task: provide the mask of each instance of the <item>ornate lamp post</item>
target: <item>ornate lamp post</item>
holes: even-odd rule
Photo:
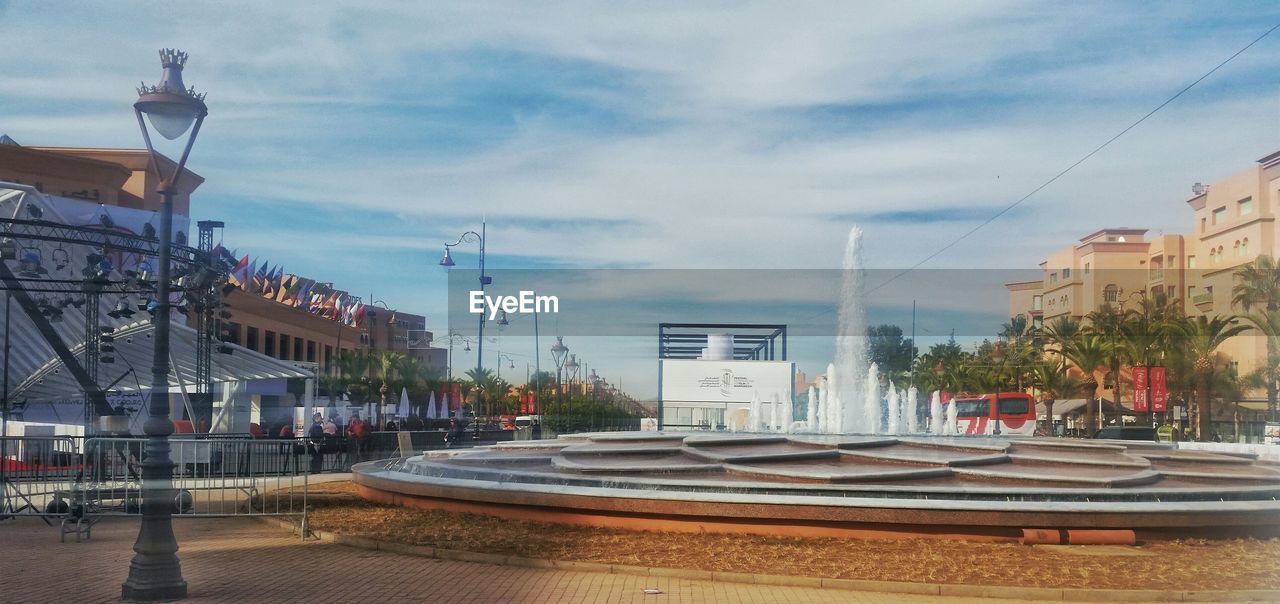
[[[998,390],[995,394],[993,403],[995,407],[995,424],[993,428],[993,435],[998,437],[1002,434],[1001,423],[1001,419],[1000,398]],[[1002,365],[1005,359],[1004,351],[1001,344],[997,343],[991,354],[991,360],[997,365]]]
[[[184,86],[182,73],[188,54],[171,49],[160,50],[163,72],[160,85],[139,87],[139,100],[134,104],[135,114],[154,167],[161,179],[157,191],[162,197],[157,286],[155,304],[152,384],[144,430],[147,440],[142,463],[142,520],[128,577],[122,586],[122,599],[136,601],[176,600],[187,597],[187,585],[182,575],[172,523],[175,499],[172,482],[173,464],[168,437],[173,431],[169,401],[170,272],[173,202],[178,182],[207,112],[204,96]],[[176,140],[190,129],[190,134],[175,169],[169,175],[160,174],[161,166],[144,119],[145,114],[159,135],[169,140]]]
[[[563,344],[563,336],[556,336],[556,342],[552,345],[551,350],[552,356],[557,368],[557,380],[556,384],[558,397],[561,401],[558,405],[558,415],[563,415],[563,401],[564,387],[562,379],[562,372],[569,348]],[[557,425],[561,424],[558,420]]]
[[[485,275],[485,239],[486,223],[482,221],[482,229],[480,233],[469,231],[463,233],[457,241],[451,244],[446,243],[444,254],[438,265],[448,268],[456,265],[450,255],[450,248],[458,246],[462,244],[475,242],[479,244],[479,275],[480,291],[483,292],[485,287],[492,283],[492,278]],[[483,363],[483,334],[485,322],[485,313],[481,312],[479,316],[477,354],[477,378],[482,371]]]
[[[570,386],[573,387],[577,372],[580,366],[576,358],[576,354],[570,354],[568,360],[564,364],[565,374]],[[572,394],[566,400],[567,409],[566,420],[572,421],[571,415],[572,409]],[[566,424],[566,428],[570,427],[570,424]]]

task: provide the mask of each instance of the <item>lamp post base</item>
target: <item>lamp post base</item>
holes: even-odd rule
[[[157,560],[143,560],[141,556],[135,556],[131,564],[129,577],[122,586],[121,596],[123,600],[134,602],[154,602],[179,600],[187,597],[187,584],[182,575],[180,565],[176,556],[161,557]]]

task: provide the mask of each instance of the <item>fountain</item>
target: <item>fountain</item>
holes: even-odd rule
[[[877,367],[868,360],[862,290],[860,231],[851,229],[845,251],[835,356],[822,387],[809,389],[805,421],[793,422],[790,401],[751,399],[744,435],[646,432],[563,435],[555,440],[513,442],[357,464],[352,475],[362,497],[401,505],[467,511],[513,518],[651,530],[748,533],[791,536],[953,538],[1004,541],[1127,541],[1189,536],[1280,536],[1280,466],[1245,457],[1184,450],[1168,444],[1038,438],[956,437],[957,405],[942,405],[940,392],[930,393],[928,426],[918,425],[918,391],[913,386],[902,392],[889,381],[881,386]]]

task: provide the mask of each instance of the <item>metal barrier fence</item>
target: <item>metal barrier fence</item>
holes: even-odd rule
[[[141,515],[143,496],[142,464],[148,440],[144,437],[95,437],[84,440],[82,447],[70,437],[7,437],[0,440],[0,480],[3,484],[0,519],[12,516],[33,516],[61,520],[62,536],[75,533],[77,540],[90,535],[93,523],[103,516]],[[173,468],[170,490],[174,516],[300,516],[305,535],[309,474],[323,470],[327,456],[320,447],[300,439],[290,440],[198,435],[182,435],[169,438]]]
[[[77,440],[73,437],[55,436],[37,436],[9,437],[0,437],[0,519],[16,516],[38,516],[43,517],[60,515],[48,507],[59,491],[64,491],[74,484],[82,469]]]

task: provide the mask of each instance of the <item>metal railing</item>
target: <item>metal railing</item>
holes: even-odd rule
[[[0,517],[29,516],[61,520],[62,537],[75,533],[77,540],[90,535],[93,524],[103,516],[141,515],[144,490],[141,468],[148,440],[143,437],[91,437],[80,444],[72,437],[0,437],[0,480],[3,484]],[[323,443],[309,443],[302,439],[257,439],[236,435],[180,435],[168,439],[174,466],[169,485],[159,485],[162,499],[171,499],[175,516],[300,516],[305,535],[307,494],[310,474],[351,464],[337,454],[325,453]]]
[[[16,516],[54,516],[62,515],[48,506],[54,498],[55,494],[70,487],[83,469],[75,437],[55,436],[27,436],[17,437],[5,436],[0,438],[0,519]]]

